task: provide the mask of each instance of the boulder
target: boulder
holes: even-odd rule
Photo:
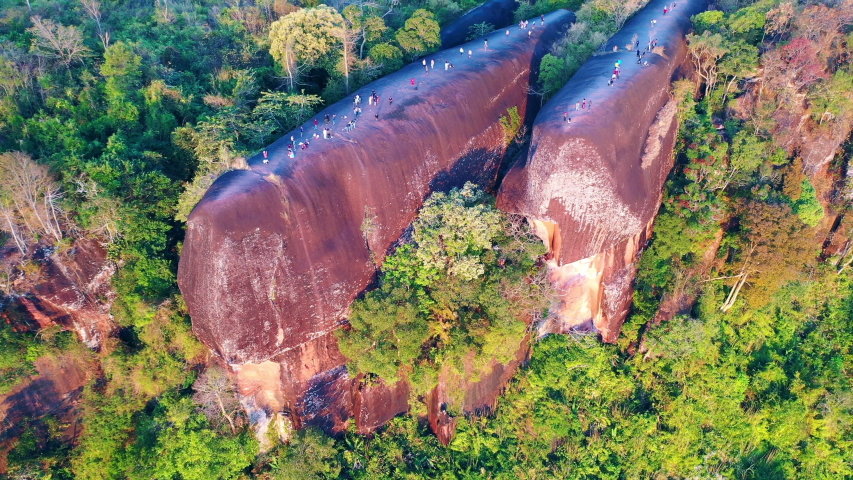
[[[249,170],[227,172],[215,182],[190,215],[177,278],[199,339],[237,370],[242,392],[256,396],[258,408],[274,412],[286,411],[295,425],[313,424],[337,432],[354,413],[363,430],[373,428],[407,408],[397,397],[408,395],[402,385],[359,389],[347,372],[332,332],[345,324],[350,303],[373,282],[387,252],[409,226],[427,195],[472,181],[488,189],[494,187],[506,148],[503,129],[498,119],[514,106],[525,120],[533,117],[538,102],[529,102],[527,87],[534,81],[540,59],[575,16],[566,10],[547,15],[547,27],[534,30],[531,37],[518,29],[509,36],[502,30],[489,35],[487,50],[481,38],[463,46],[465,55],[451,49],[426,56],[437,67],[428,73],[417,63],[359,89],[353,95],[321,112],[311,121],[266,148],[268,164],[261,153],[248,160]],[[352,131],[343,128],[353,117],[353,96],[361,95],[363,114]],[[296,148],[295,158],[289,158],[286,150],[292,136],[297,143],[309,141],[308,149]],[[313,138],[325,127],[324,116],[329,115],[333,139]],[[381,102],[369,106],[368,98],[375,91]],[[445,72],[444,61],[455,65]],[[387,400],[367,398],[375,394]]]
[[[685,35],[691,30],[690,17],[706,9],[706,0],[678,1],[675,9],[663,15],[671,1],[653,0],[606,43],[605,53],[592,57],[541,110],[535,121],[528,155],[511,168],[499,189],[498,208],[528,217],[549,249],[551,279],[561,297],[556,316],[541,326],[540,334],[585,330],[599,333],[605,342],[615,342],[630,307],[637,258],[649,235],[660,203],[663,185],[673,164],[672,154],[677,130],[676,105],[670,94],[671,82],[689,72]],[[655,39],[658,45],[637,64],[637,48],[644,52]],[[616,63],[621,60],[621,73],[614,85],[608,85]]]

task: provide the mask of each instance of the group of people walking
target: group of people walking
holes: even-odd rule
[[[651,35],[645,51],[639,50],[639,40],[635,40],[634,47],[636,49],[637,63],[645,66],[649,65],[648,61],[643,60],[648,52],[652,52],[654,48],[658,46],[658,40]],[[621,76],[622,59],[615,61],[614,68],[608,81],[608,86],[612,86]],[[592,101],[585,98],[575,104],[575,111],[591,111]],[[664,15],[672,11],[676,6],[676,2],[672,2],[664,7]],[[563,122],[567,124],[571,124],[571,118],[567,109],[563,114]],[[521,29],[526,28],[526,22],[522,21],[520,25]],[[655,27],[657,20],[653,19],[651,22],[651,27]],[[614,47],[614,51],[618,50]]]
[[[313,129],[312,138],[317,139],[322,135],[323,139],[334,139],[334,131],[337,121],[337,114],[324,114],[324,125],[320,131],[318,118],[313,119]],[[362,97],[357,93],[353,98],[353,119],[348,119],[346,114],[343,118],[346,122],[340,131],[348,132],[354,130],[363,112],[361,107]],[[305,150],[309,148],[311,142],[307,139],[296,141],[295,136],[291,136],[287,148],[289,158],[295,158],[296,149]],[[528,20],[519,22],[519,29],[527,31],[530,38],[537,25],[535,20],[531,26]],[[429,59],[424,58],[421,63],[426,74],[435,69],[435,59]],[[374,89],[368,99],[368,106],[379,108],[380,98]],[[585,99],[582,103],[578,103],[577,107],[586,110],[591,108],[592,102]],[[444,71],[455,68],[452,62],[444,60]],[[269,151],[263,150],[263,163],[269,163]],[[417,91],[418,84],[414,77],[410,79],[410,86]],[[304,137],[305,129],[303,125],[300,129],[300,139]],[[473,49],[467,49],[468,57],[473,58]],[[540,16],[541,25],[545,26],[545,15]],[[568,123],[572,122],[565,111],[564,120]],[[484,39],[484,50],[488,50],[488,39]],[[393,98],[388,96],[388,106],[393,105]],[[464,47],[459,48],[460,55],[464,55],[466,51]],[[374,119],[379,121],[379,113],[377,110],[374,114]],[[506,35],[510,36],[510,29],[506,29]]]

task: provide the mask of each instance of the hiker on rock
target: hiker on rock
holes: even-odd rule
[[[263,163],[266,164],[269,162],[268,155],[268,151],[264,150],[263,153]]]

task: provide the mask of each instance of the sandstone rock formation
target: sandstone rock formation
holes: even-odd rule
[[[588,61],[535,118],[529,156],[513,167],[504,180],[498,196],[498,208],[528,216],[550,250],[551,278],[561,298],[557,317],[542,325],[540,333],[564,333],[574,329],[598,332],[605,342],[615,342],[629,309],[638,254],[647,239],[660,202],[664,182],[673,164],[672,153],[677,129],[676,106],[670,95],[671,81],[685,74],[686,36],[691,26],[690,17],[706,8],[705,0],[678,1],[676,8],[663,16],[663,9],[673,2],[653,0],[608,41],[604,52]],[[637,41],[642,51],[656,38],[658,49],[645,55],[642,65],[637,63]],[[607,86],[616,62],[622,60],[621,75],[613,86]],[[576,104],[586,101],[587,108],[576,112]],[[567,111],[572,123],[562,120]]]
[[[93,368],[85,360],[73,354],[68,354],[57,357],[41,357],[34,362],[37,374],[24,380],[9,393],[0,397],[0,446],[7,440],[20,434],[25,419],[40,418],[48,413],[72,423],[77,419],[76,407],[84,386],[90,381]],[[75,424],[70,428],[77,428]]]
[[[427,75],[418,63],[359,89],[364,113],[354,131],[342,131],[353,111],[350,98],[331,106],[316,116],[322,130],[324,115],[336,116],[333,139],[313,139],[314,122],[304,125],[304,138],[298,129],[267,148],[271,162],[263,164],[261,154],[249,159],[250,170],[229,172],[217,180],[190,215],[177,279],[193,320],[193,330],[202,341],[236,369],[241,392],[254,417],[276,412],[286,412],[295,425],[313,424],[337,431],[352,416],[365,432],[407,409],[405,385],[364,387],[349,376],[332,332],[344,323],[349,303],[371,283],[388,250],[412,221],[424,198],[431,192],[473,181],[485,187],[493,187],[505,150],[503,129],[497,120],[511,107],[517,107],[523,118],[532,118],[526,88],[533,80],[540,60],[557,36],[575,17],[568,11],[557,11],[547,16],[547,27],[506,36],[503,30],[490,35],[487,51],[481,38],[462,47],[473,52],[472,58],[449,49],[426,57],[436,61],[436,69]],[[292,138],[311,141],[308,150],[296,149],[296,159],[287,159],[286,146]],[[374,91],[382,98],[378,106],[368,106],[368,96]],[[452,62],[456,68],[444,71],[444,60]],[[409,84],[415,78],[417,90]]]
[[[106,250],[94,239],[78,239],[71,248],[60,253],[53,247],[35,248],[31,258],[38,271],[33,275],[25,276],[16,281],[15,290],[26,293],[22,295],[7,295],[3,312],[6,321],[15,324],[28,324],[43,328],[56,325],[76,332],[81,341],[90,348],[96,349],[100,347],[104,339],[111,334],[115,326],[109,312],[114,295],[109,284],[117,266],[108,259]]]

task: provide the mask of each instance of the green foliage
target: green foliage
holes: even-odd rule
[[[277,480],[305,480],[334,479],[339,478],[341,466],[337,460],[338,451],[333,440],[324,434],[312,428],[307,428],[297,432],[287,447],[283,448],[280,454],[273,458],[270,478]]]
[[[405,26],[396,32],[395,39],[402,49],[414,57],[435,51],[440,44],[440,28],[432,13],[424,9],[419,9],[414,12],[410,18],[406,20]]]
[[[543,57],[540,66],[539,79],[543,86],[546,97],[552,97],[565,84],[569,77],[567,74],[565,61],[549,53]]]
[[[471,25],[468,30],[468,34],[466,38],[469,41],[478,38],[487,34],[495,30],[494,25],[486,22],[482,22],[482,23]]]
[[[403,52],[397,47],[387,43],[380,43],[370,48],[369,57],[377,64],[382,66],[382,72],[388,72],[395,71],[403,66]]]
[[[500,116],[500,122],[504,132],[506,145],[510,145],[514,140],[520,140],[519,136],[523,131],[523,123],[518,112],[518,107],[514,106],[509,108],[507,111],[507,116]]]
[[[320,61],[340,45],[342,41],[340,34],[344,23],[343,17],[334,9],[325,5],[319,5],[315,7],[302,9],[285,16],[274,22],[270,27],[270,53],[273,57],[282,67],[289,81],[289,90],[294,91],[301,71],[318,65]]]
[[[817,226],[823,218],[825,214],[823,207],[820,203],[816,195],[816,191],[809,180],[805,178],[802,183],[802,188],[800,197],[792,204],[793,211],[803,223],[811,227]]]
[[[456,373],[477,372],[493,359],[504,362],[512,359],[525,329],[524,319],[544,308],[544,291],[531,279],[536,273],[535,259],[542,251],[541,241],[527,234],[495,209],[482,191],[469,182],[461,189],[435,193],[428,198],[413,225],[412,242],[401,247],[384,262],[381,287],[353,304],[350,319],[350,329],[339,331],[339,344],[352,372],[380,378],[387,382],[396,382],[405,374],[419,396],[434,387],[437,372],[445,367]]]
[[[41,355],[43,350],[36,340],[34,334],[26,332],[15,332],[10,325],[5,322],[0,322],[0,394],[6,394],[22,380],[28,376],[36,373],[33,361]]]

